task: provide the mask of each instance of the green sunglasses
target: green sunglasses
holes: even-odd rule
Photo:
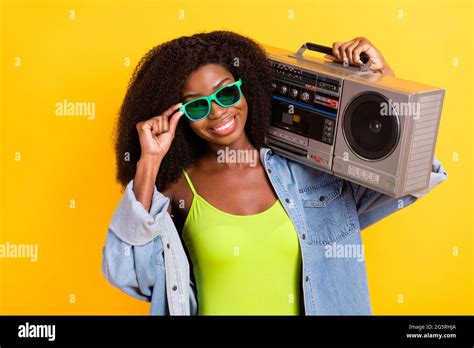
[[[220,88],[210,95],[205,97],[201,97],[190,101],[180,106],[179,110],[185,114],[190,121],[198,121],[204,119],[210,114],[212,101],[215,101],[219,106],[227,108],[233,106],[241,100],[242,94],[241,88],[242,80],[240,79]]]

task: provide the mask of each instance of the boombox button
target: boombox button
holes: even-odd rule
[[[319,156],[317,156],[311,155],[312,159],[313,159],[318,162],[320,163],[324,163],[325,165],[326,161],[324,158],[323,158]]]

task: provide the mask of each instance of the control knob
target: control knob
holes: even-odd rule
[[[309,99],[309,93],[307,92],[303,92],[301,95],[301,99],[304,101],[308,101]]]

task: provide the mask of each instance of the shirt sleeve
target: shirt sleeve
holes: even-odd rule
[[[146,211],[140,201],[138,201],[133,191],[133,184],[134,180],[132,179],[127,186],[121,200],[112,217],[110,225],[110,229],[122,240],[131,245],[143,245],[148,243],[157,237],[161,231],[161,226],[165,226],[164,218],[168,212],[167,210],[170,203],[170,199],[157,190],[155,184],[151,203],[150,212]]]
[[[127,186],[121,200],[112,217],[102,254],[102,274],[111,284],[131,296],[146,301],[151,301],[152,296],[159,296],[163,305],[159,307],[163,313],[165,309],[164,304],[166,291],[163,246],[160,236],[162,227],[166,226],[163,220],[167,210],[170,199],[166,197],[154,188],[150,212],[146,211],[142,204],[136,198],[133,191],[133,179]]]
[[[410,205],[420,198],[424,197],[429,192],[442,182],[447,179],[447,174],[439,160],[435,156],[433,159],[432,170],[429,185],[426,190],[408,195],[398,198],[393,197],[351,182],[349,182],[357,209],[359,220],[361,230],[397,211]]]

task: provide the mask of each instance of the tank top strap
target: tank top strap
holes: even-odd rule
[[[182,170],[186,180],[193,194],[193,195],[197,196],[197,193],[195,189],[193,184],[192,184],[191,180],[188,175],[188,174],[184,168]]]

